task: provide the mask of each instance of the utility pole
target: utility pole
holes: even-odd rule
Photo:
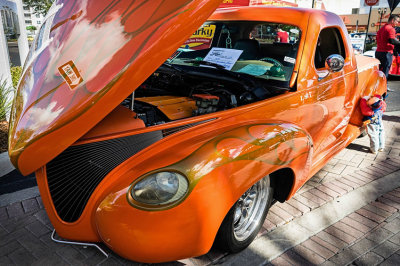
[[[315,0],[312,0],[312,8],[316,7],[315,6]]]
[[[378,8],[378,14],[380,15],[379,26],[379,30],[381,27],[382,19],[383,15],[387,12],[387,8]]]
[[[370,9],[368,19],[367,25],[366,34],[364,41],[364,44],[363,51],[367,50],[366,49],[366,42],[368,35],[370,20],[372,10],[372,6],[370,6]]]

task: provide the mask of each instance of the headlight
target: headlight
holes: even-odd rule
[[[189,185],[187,180],[182,174],[175,172],[160,172],[149,175],[132,186],[130,190],[130,195],[136,202],[147,205],[157,206],[169,204],[175,202],[179,200],[186,195]]]

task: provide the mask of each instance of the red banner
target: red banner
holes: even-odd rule
[[[286,7],[298,7],[298,5],[293,3],[279,0],[250,0],[250,6],[265,5],[273,6]]]
[[[220,6],[219,7],[221,8],[226,7],[243,6],[249,6],[249,4],[250,0],[224,0]]]
[[[271,6],[290,7],[298,7],[298,5],[293,3],[280,0],[224,0],[222,4],[218,7],[222,8],[225,7],[245,6],[252,6],[267,5]]]

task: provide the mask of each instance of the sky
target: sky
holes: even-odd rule
[[[351,14],[352,12],[352,8],[356,8],[360,7],[360,0],[325,0],[324,3],[327,10],[333,12],[337,14]]]
[[[362,3],[364,3],[364,0],[323,0],[325,6],[327,10],[335,13],[340,15],[345,14],[351,14],[352,12],[352,8],[359,8]],[[292,2],[296,2],[299,6],[300,7],[305,7],[310,8],[312,4],[312,0],[286,0],[284,1]],[[379,0],[379,2],[380,6],[384,7],[388,7],[388,3],[387,0]],[[361,13],[367,13],[368,10],[369,12],[369,8],[363,8]],[[315,0],[316,2],[319,0]]]

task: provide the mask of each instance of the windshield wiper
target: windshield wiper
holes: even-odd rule
[[[176,64],[172,64],[169,62],[165,62],[161,65],[163,66],[167,66],[167,67],[176,71],[180,73],[184,73],[184,71],[180,68],[175,65]]]
[[[174,60],[184,52],[190,52],[195,51],[195,50],[188,48],[178,48],[178,49],[170,59],[167,59],[168,62],[172,64]]]
[[[224,69],[225,71],[225,67],[224,66],[219,64],[206,61],[202,60],[187,60],[182,62],[186,63],[190,63],[202,65],[210,66],[214,67],[218,69]]]
[[[202,60],[186,60],[183,62],[188,63],[196,63],[200,65],[203,65],[215,67],[218,71],[227,75],[234,78],[236,82],[238,82],[243,85],[243,86],[246,90],[250,90],[251,86],[252,88],[256,87],[256,83],[253,79],[254,77],[248,74],[244,73],[239,73],[231,71],[227,69],[222,65]]]

